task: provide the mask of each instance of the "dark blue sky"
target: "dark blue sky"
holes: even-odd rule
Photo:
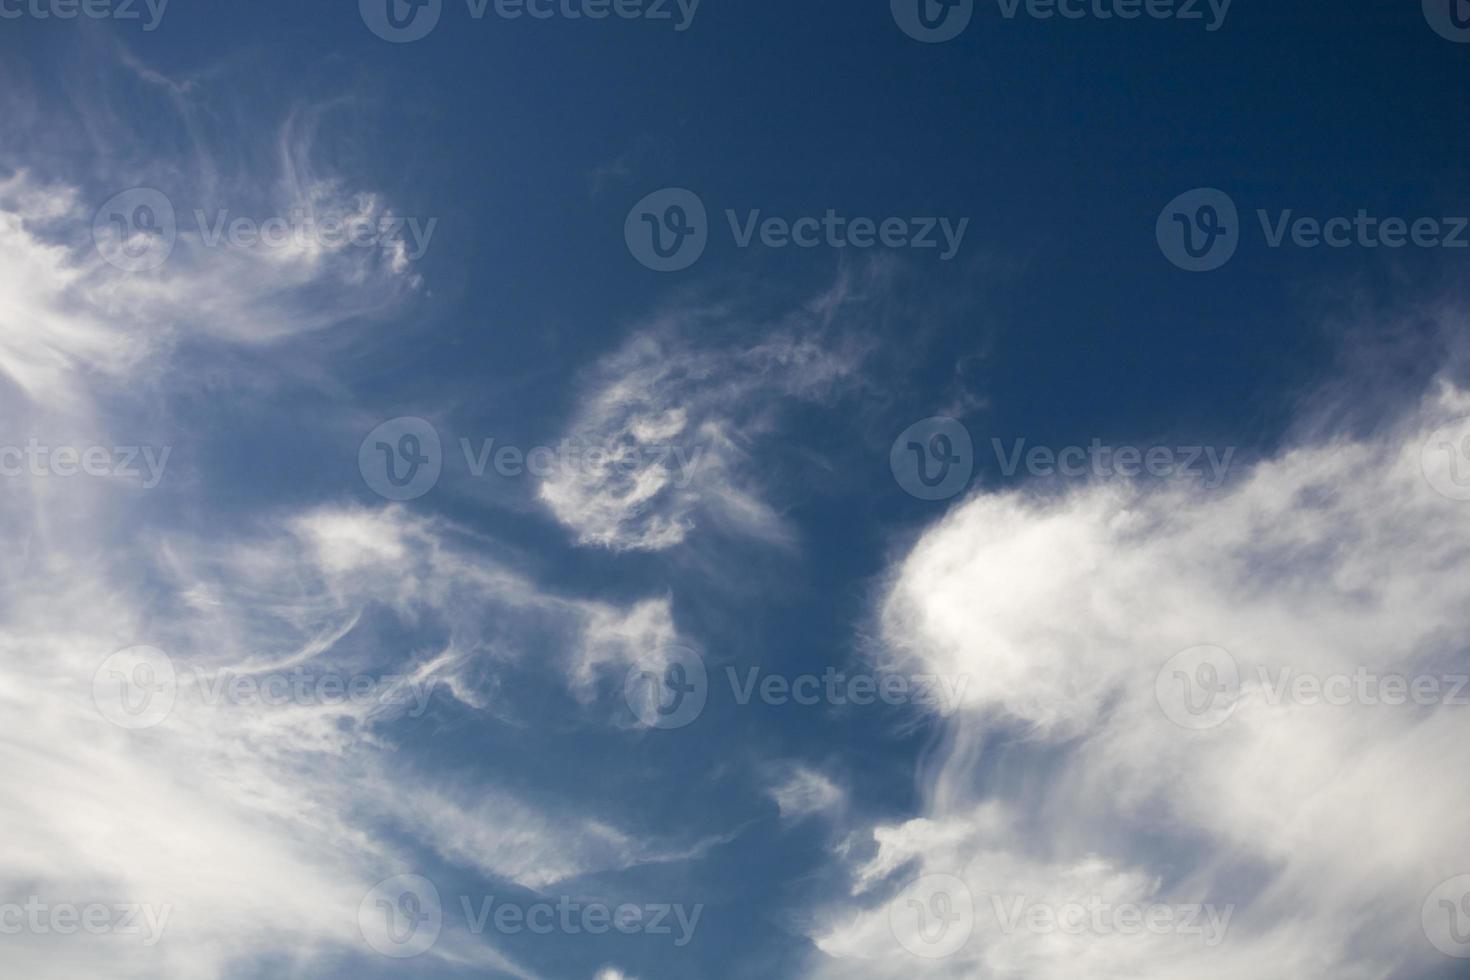
[[[0,21],[0,75],[14,119],[0,148],[0,177],[18,170],[75,188],[86,212],[133,185],[161,189],[183,218],[197,207],[266,216],[291,189],[288,174],[350,192],[369,187],[397,213],[437,220],[412,299],[353,311],[329,288],[308,281],[242,308],[249,341],[223,353],[216,292],[172,316],[166,365],[136,384],[96,384],[96,408],[145,438],[170,439],[179,479],[119,506],[113,548],[145,533],[225,541],[285,525],[315,506],[384,507],[358,469],[359,440],[380,421],[421,416],[443,439],[443,476],[405,512],[448,528],[446,539],[555,593],[619,607],[666,598],[681,638],[695,639],[720,690],[726,666],[799,674],[886,660],[882,605],[906,551],[953,503],[906,495],[889,468],[893,439],[920,418],[954,416],[976,444],[974,489],[994,492],[1032,483],[999,468],[989,443],[1231,447],[1243,463],[1270,457],[1329,412],[1346,431],[1376,431],[1459,349],[1430,322],[1443,297],[1461,288],[1470,248],[1270,247],[1256,213],[1418,219],[1470,214],[1470,46],[1437,36],[1417,3],[1234,2],[1218,31],[1199,21],[1005,18],[996,2],[978,2],[969,29],[949,43],[922,44],[901,32],[887,3],[825,0],[788,4],[703,0],[687,31],[667,22],[474,19],[454,0],[425,39],[396,45],[375,37],[351,2],[172,0],[157,31],[126,22]],[[383,726],[405,784],[493,788],[541,812],[590,819],[690,856],[587,870],[549,893],[685,896],[706,906],[696,941],[678,950],[652,937],[500,937],[493,945],[538,976],[587,977],[607,965],[639,978],[811,976],[815,910],[849,892],[850,863],[831,858],[846,835],[923,815],[938,795],[924,762],[955,736],[913,706],[738,706],[722,693],[687,730],[645,733],[589,721],[622,674],[597,674],[596,696],[560,682],[561,613],[529,624],[493,607],[465,616],[429,601],[410,612],[371,590],[347,646],[427,652],[472,634],[516,662],[491,684],[503,710],[441,697],[425,716]],[[587,545],[593,518],[556,511],[535,479],[473,477],[459,440],[533,447],[619,423],[597,413],[611,378],[631,363],[626,383],[658,409],[707,421],[700,440],[730,439],[714,481],[672,515],[694,528],[674,549]],[[725,210],[774,216],[968,219],[958,250],[736,247]],[[634,203],[663,188],[691,189],[708,209],[709,247],[690,268],[665,274],[639,264],[623,236]],[[1194,188],[1220,188],[1238,206],[1238,252],[1221,269],[1185,272],[1163,255],[1155,225],[1169,201]],[[219,976],[439,977],[500,975],[432,957],[397,962],[324,943],[319,961],[266,941]],[[446,896],[532,892],[372,811],[358,825],[412,856]],[[827,774],[846,796],[841,819],[784,820],[767,787],[791,766]],[[176,601],[162,582],[145,587],[149,621]],[[757,518],[724,498],[758,485]],[[306,309],[323,313],[325,329],[284,329]],[[1003,780],[1004,763],[987,756],[974,778]],[[626,353],[644,336],[662,345],[646,362]]]

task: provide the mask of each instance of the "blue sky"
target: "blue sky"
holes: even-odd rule
[[[1470,6],[1462,0],[1361,4],[1098,0],[768,4],[574,0],[282,3],[0,1],[0,504],[12,543],[0,564],[0,963],[27,978],[828,978],[1281,977],[1448,980],[1470,959],[1465,562],[1470,556],[1470,404],[1465,323]]]

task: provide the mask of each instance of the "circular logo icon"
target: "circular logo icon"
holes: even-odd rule
[[[364,480],[371,489],[384,498],[396,501],[405,501],[421,497],[436,485],[442,471],[442,447],[437,431],[428,421],[415,417],[400,417],[383,423],[372,430],[361,444],[359,452],[359,467]]]
[[[358,919],[360,931],[369,946],[382,955],[397,959],[416,957],[429,950],[438,940],[443,924],[442,904],[438,890],[432,882],[420,875],[398,875],[380,882],[364,898],[359,906]]]
[[[105,719],[122,728],[138,730],[154,727],[166,719],[173,709],[177,695],[177,675],[171,660],[163,651],[151,646],[141,645],[120,650],[108,657],[95,672],[92,687],[94,705]]]
[[[373,33],[384,40],[394,43],[407,43],[422,39],[434,30],[442,14],[443,0],[359,0],[360,13],[364,22]]]
[[[1429,437],[1421,448],[1421,468],[1426,479],[1437,492],[1448,498],[1459,501],[1470,501],[1470,417],[1466,417],[1440,427]]]
[[[691,191],[681,188],[668,188],[647,195],[632,208],[625,221],[625,239],[630,253],[644,266],[657,272],[673,272],[688,268],[702,256],[708,244],[709,228],[706,210],[700,198]]]
[[[629,707],[644,726],[657,729],[672,730],[687,726],[700,716],[707,702],[709,685],[705,663],[700,654],[689,648],[673,646],[663,648],[643,658],[632,666],[625,677],[624,696]]]
[[[966,30],[974,14],[974,0],[891,0],[891,8],[895,23],[910,37],[923,43],[942,43],[952,40]]]
[[[973,930],[975,918],[973,896],[964,881],[952,875],[932,874],[921,877],[907,886],[888,906],[890,929],[901,946],[911,954],[928,959],[940,959],[954,955],[966,945]]]
[[[1470,873],[1449,879],[1434,889],[1427,898],[1422,909],[1422,921],[1425,934],[1437,950],[1453,958],[1470,959]]]
[[[957,420],[945,417],[932,417],[916,423],[905,429],[893,443],[890,453],[890,468],[899,485],[911,495],[919,499],[933,501],[948,499],[963,491],[969,485],[974,465],[973,442],[967,429]]]
[[[1181,728],[1203,730],[1219,726],[1231,717],[1238,706],[1241,690],[1239,667],[1229,651],[1217,646],[1203,645],[1181,651],[1169,659],[1157,674],[1155,688],[1156,699],[1165,716]]]
[[[112,197],[95,213],[93,225],[93,239],[99,253],[106,262],[124,271],[133,273],[152,271],[162,266],[170,256],[177,241],[177,225],[174,207],[166,195],[156,189],[139,187],[127,190]]]
[[[1204,272],[1220,268],[1234,256],[1241,239],[1238,211],[1232,199],[1222,191],[1211,188],[1200,188],[1180,195],[1171,201],[1160,214],[1156,226],[1156,237],[1163,253],[1176,267],[1193,272]]]
[[[1423,0],[1423,10],[1428,23],[1437,33],[1448,40],[1458,43],[1470,43],[1470,0]]]

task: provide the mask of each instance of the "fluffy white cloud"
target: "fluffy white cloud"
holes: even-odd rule
[[[944,976],[1169,978],[1382,977],[1423,972],[1444,961],[1425,936],[1420,915],[1426,896],[1445,879],[1470,872],[1470,842],[1461,830],[1470,808],[1468,706],[1396,704],[1376,693],[1329,705],[1278,693],[1284,675],[1452,678],[1470,672],[1470,609],[1463,570],[1470,559],[1470,503],[1454,498],[1454,455],[1469,432],[1470,395],[1446,384],[1402,421],[1375,435],[1299,446],[1255,465],[1219,490],[1100,481],[1051,497],[1016,491],[976,495],[928,530],[896,569],[880,613],[883,637],[894,656],[929,671],[969,676],[964,709],[946,723],[943,745],[923,768],[924,817],[848,841],[854,894],[813,932],[820,950],[813,976],[904,977],[922,971]],[[1124,933],[1090,926],[1078,932],[1016,925],[1016,910],[1069,905],[1211,907],[1229,922],[1218,942],[1182,929]],[[953,900],[973,902],[973,936],[948,957],[915,956],[902,943],[905,909],[954,910]],[[950,876],[945,900],[893,889],[927,875]],[[1214,646],[1230,655],[1203,669],[1199,657],[1163,670],[1176,653]],[[1182,698],[1201,708],[1211,688],[1223,698],[1215,715],[1190,716]]]

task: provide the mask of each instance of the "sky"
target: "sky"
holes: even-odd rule
[[[1470,579],[1469,127],[1470,3],[1207,0],[817,0],[799,5],[693,0],[0,0],[0,522],[0,973],[40,980],[338,978],[1141,980],[1452,980],[1470,975]]]

